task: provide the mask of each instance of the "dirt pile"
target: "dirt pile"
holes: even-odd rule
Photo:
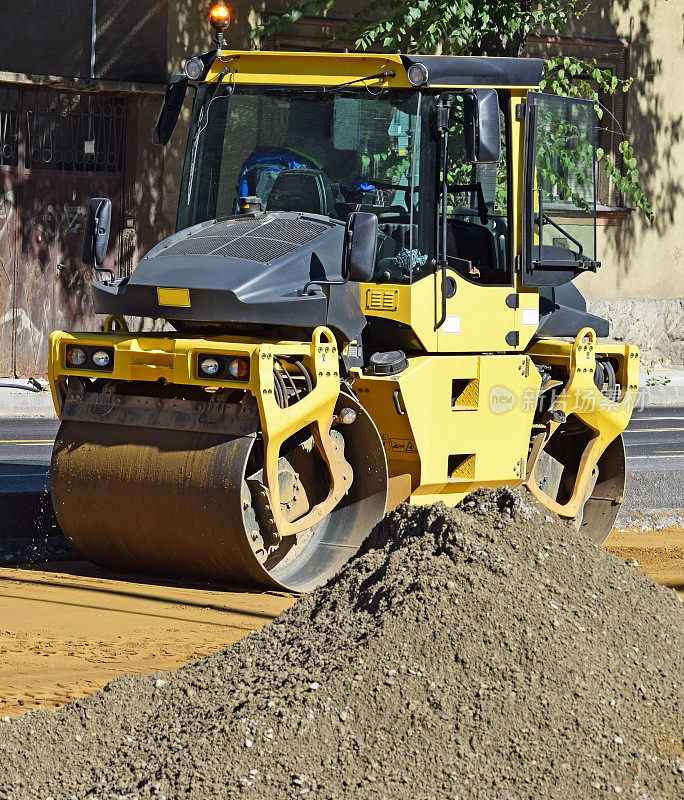
[[[0,799],[60,798],[264,798],[303,797],[405,800],[504,800],[619,797],[643,800],[673,800],[684,795],[682,732],[684,725],[684,609],[676,596],[552,518],[525,494],[481,491],[460,509],[400,507],[377,527],[357,557],[326,586],[303,599],[260,632],[171,674],[117,679],[102,692],[53,713],[40,711],[0,726]]]

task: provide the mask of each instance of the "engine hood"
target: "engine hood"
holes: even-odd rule
[[[358,285],[350,284],[335,288],[335,308],[329,313],[327,296],[319,287],[311,286],[312,294],[301,294],[305,283],[314,280],[340,280],[345,227],[342,222],[323,216],[292,212],[266,212],[212,220],[179,232],[159,243],[141,260],[131,276],[110,283],[96,282],[92,286],[95,311],[99,313],[158,318],[174,321],[205,323],[289,326],[310,328],[319,325],[331,325],[350,338],[355,338],[365,324],[358,297]],[[164,289],[177,289],[181,292],[165,292]]]

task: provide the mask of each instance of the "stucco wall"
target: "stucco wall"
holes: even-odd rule
[[[642,212],[634,211],[621,226],[600,228],[598,237],[599,257],[604,265],[597,276],[588,275],[577,281],[578,286],[588,297],[684,297],[684,90],[684,21],[681,3],[673,0],[594,0],[590,5],[595,10],[563,33],[590,38],[623,38],[630,43],[630,73],[636,79],[629,93],[628,134],[633,144],[644,188],[653,205],[656,219],[651,224]]]
[[[0,71],[66,77],[86,77],[90,76],[92,0],[71,0],[65,3],[52,0],[33,0],[23,3],[5,1],[0,6],[3,12],[0,54]],[[125,82],[162,83],[165,79],[166,55],[166,0],[117,0],[116,4],[99,2],[96,8],[95,75],[97,79]]]

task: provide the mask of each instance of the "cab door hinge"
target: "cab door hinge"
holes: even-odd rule
[[[519,306],[519,296],[517,293],[513,293],[506,296],[505,302],[507,306],[512,309],[517,309]]]
[[[515,115],[517,120],[522,120],[525,118],[526,110],[526,103],[520,103],[515,105]]]

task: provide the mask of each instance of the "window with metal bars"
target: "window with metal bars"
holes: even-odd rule
[[[69,171],[122,173],[123,169],[125,122],[125,98],[109,95],[60,92],[28,91],[24,101],[26,132],[24,163],[26,169]]]
[[[0,87],[0,166],[17,167],[18,159],[19,96],[19,91],[10,87]]]

